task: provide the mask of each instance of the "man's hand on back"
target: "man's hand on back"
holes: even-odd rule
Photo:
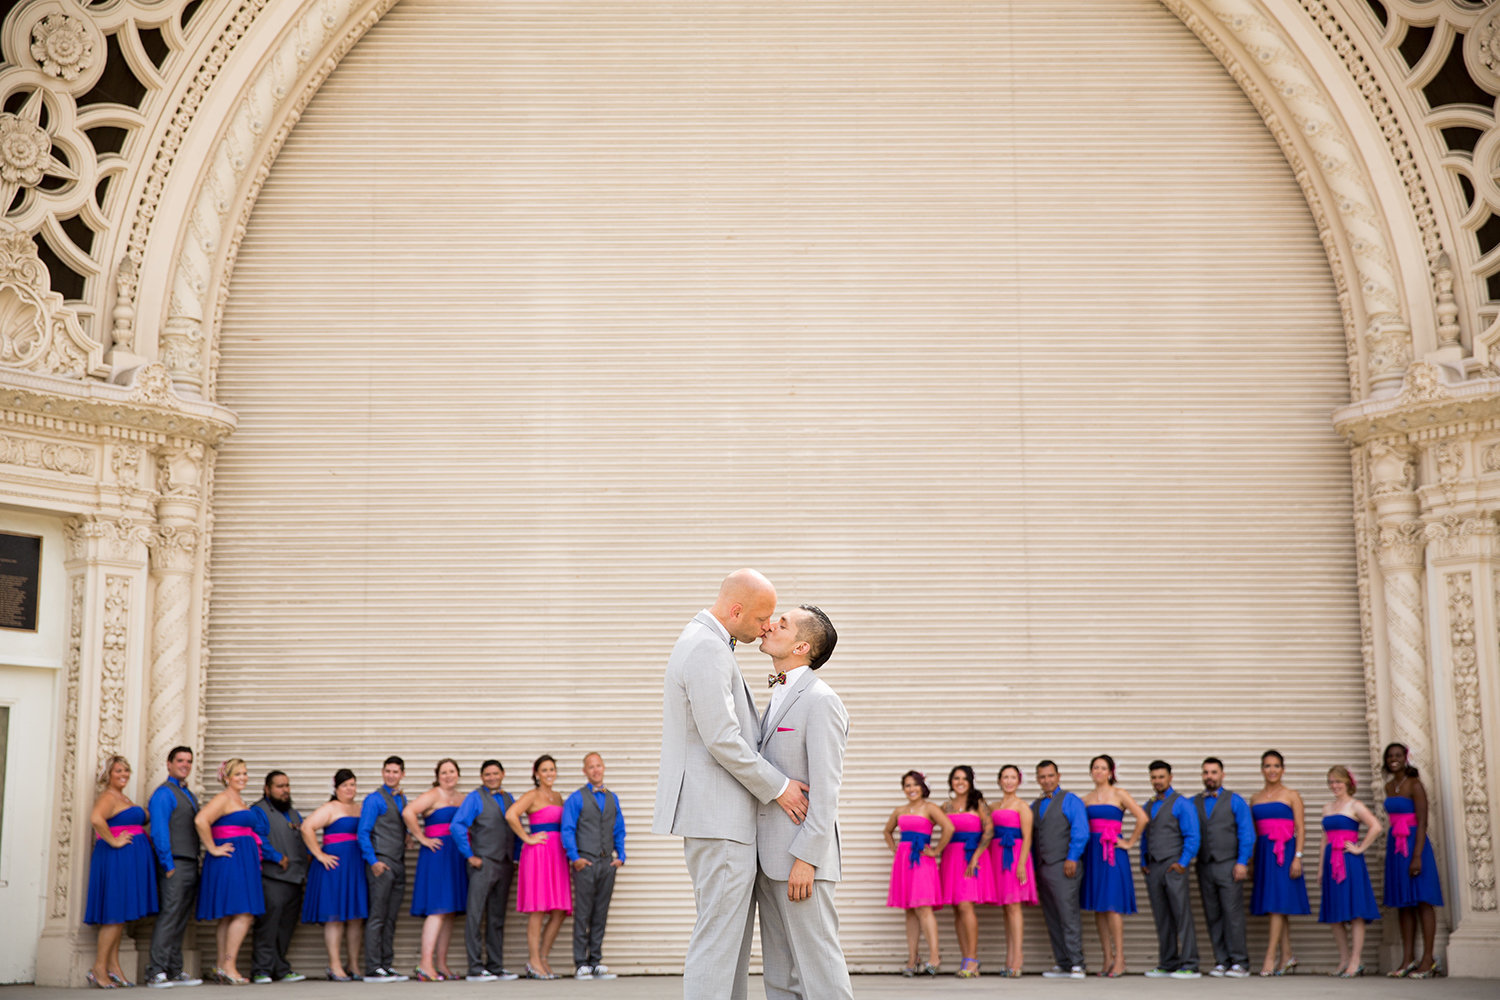
[[[788,816],[794,823],[799,824],[806,815],[808,807],[808,802],[805,793],[809,787],[806,783],[792,779],[783,793],[777,798],[777,802]]]

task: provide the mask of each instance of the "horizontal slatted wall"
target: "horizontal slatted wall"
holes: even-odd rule
[[[532,756],[551,751],[571,784],[584,751],[601,749],[631,825],[630,860],[615,896],[605,957],[623,971],[678,969],[693,916],[679,842],[647,834],[658,754],[660,677],[673,638],[729,569],[751,563],[777,581],[784,603],[819,602],[844,636],[826,674],[853,718],[842,813],[846,880],[839,893],[845,949],[857,969],[892,969],[905,960],[901,917],[883,906],[889,859],[879,835],[905,769],[974,764],[989,790],[999,763],[1059,759],[1067,786],[1083,792],[1089,756],[1111,751],[1138,798],[1152,757],[1173,759],[1189,792],[1203,754],[1224,756],[1233,788],[1253,790],[1259,751],[1277,745],[1313,804],[1327,765],[1365,757],[1347,460],[1327,417],[1347,397],[1336,298],[1311,217],[1277,148],[1240,90],[1180,23],[1152,2],[644,2],[404,0],[356,47],[307,110],[266,183],[240,254],[224,324],[220,397],[242,420],[218,463],[207,753],[288,769],[302,804],[318,802],[335,767],[354,766],[368,792],[387,752],[404,754],[418,789],[438,756],[504,759],[511,789],[525,788]],[[1305,962],[1331,965],[1330,937],[1306,919],[1294,931]],[[1127,920],[1130,964],[1149,966],[1155,940],[1146,915]],[[1003,965],[1001,921],[987,912],[980,931],[986,968]],[[1039,913],[1029,917],[1028,967],[1050,965]],[[418,920],[403,921],[399,962],[415,962]],[[299,966],[322,967],[318,935],[304,931]],[[524,960],[524,923],[514,922],[508,964]],[[766,663],[753,648],[738,655],[752,678]]]

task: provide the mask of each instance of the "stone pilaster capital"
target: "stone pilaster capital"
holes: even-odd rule
[[[1424,561],[1425,535],[1426,525],[1419,519],[1412,519],[1383,522],[1379,525],[1376,541],[1377,559],[1382,570],[1386,572],[1416,572],[1422,568]]]
[[[195,567],[200,533],[195,525],[183,525],[163,524],[151,535],[150,542],[151,570],[156,572],[190,573]]]
[[[119,563],[145,563],[147,548],[153,539],[153,525],[145,519],[126,514],[91,513],[77,516],[64,521],[63,528],[68,560],[108,561]]]
[[[1478,512],[1465,515],[1451,512],[1426,524],[1423,534],[1433,558],[1440,560],[1489,557],[1500,554],[1500,523],[1495,512]]]

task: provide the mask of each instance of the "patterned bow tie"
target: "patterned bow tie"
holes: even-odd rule
[[[787,677],[786,672],[775,672],[768,675],[768,687],[773,688],[779,684],[785,684]]]
[[[730,636],[729,643],[730,648],[732,651],[736,648],[737,642],[736,638]]]

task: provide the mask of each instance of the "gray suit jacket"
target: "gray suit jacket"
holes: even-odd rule
[[[730,647],[706,609],[688,623],[671,653],[664,680],[662,749],[652,832],[687,837],[723,839],[748,844],[755,841],[757,802],[773,802],[786,783],[785,776],[756,752],[757,716],[752,697]]]
[[[833,689],[808,669],[778,707],[777,716],[762,719],[760,750],[766,760],[790,777],[808,783],[809,810],[801,825],[793,824],[784,811],[774,804],[760,806],[756,827],[756,841],[760,867],[767,877],[780,881],[788,881],[794,857],[815,866],[815,879],[831,881],[841,880],[841,857],[837,815],[848,729],[848,714]]]

